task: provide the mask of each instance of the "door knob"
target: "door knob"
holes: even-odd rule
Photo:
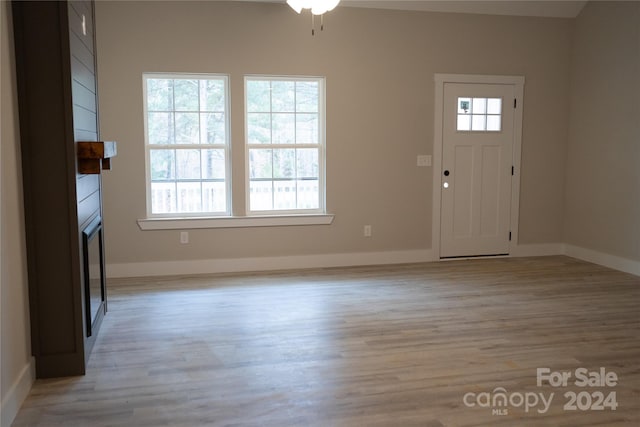
[[[450,174],[449,170],[445,170],[444,172],[444,176],[449,176]]]

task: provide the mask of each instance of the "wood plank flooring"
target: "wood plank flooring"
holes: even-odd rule
[[[640,278],[565,257],[534,258],[507,258],[405,265],[119,281],[110,285],[109,309],[84,377],[36,381],[13,426],[444,426],[640,426]],[[536,386],[536,368],[573,372],[581,366],[595,372],[601,367],[618,374],[616,387],[578,388],[573,375],[567,387]],[[605,394],[615,390],[618,409],[564,411],[567,391],[584,392]],[[502,386],[511,404],[489,407],[476,404],[497,388]],[[526,411],[518,398],[541,394],[547,399],[555,393],[547,412],[541,413],[542,403]]]

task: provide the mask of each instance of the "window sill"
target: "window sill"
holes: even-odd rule
[[[154,218],[138,219],[137,222],[141,230],[160,230],[230,228],[262,227],[283,226],[320,225],[330,225],[333,221],[335,215],[329,214],[304,214],[302,215],[285,215],[263,216],[229,217],[221,217],[191,218],[187,217],[177,218]]]

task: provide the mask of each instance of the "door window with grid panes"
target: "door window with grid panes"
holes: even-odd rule
[[[229,152],[228,77],[218,75],[175,75],[143,74],[147,173],[147,208],[149,216],[181,216],[226,215],[230,214],[229,175]]]
[[[256,76],[245,78],[246,114],[247,204],[249,213],[296,212],[324,212],[324,191],[324,157],[324,78],[312,78]]]
[[[459,97],[457,100],[458,107],[457,116],[457,131],[492,132],[497,132],[501,131],[502,125],[501,121],[502,109],[502,98],[479,98]]]

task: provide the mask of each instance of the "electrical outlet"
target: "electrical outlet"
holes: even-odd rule
[[[186,231],[182,231],[180,234],[180,243],[183,244],[188,244],[189,242],[189,233]]]
[[[370,225],[365,225],[364,228],[364,237],[372,237],[372,226]]]

